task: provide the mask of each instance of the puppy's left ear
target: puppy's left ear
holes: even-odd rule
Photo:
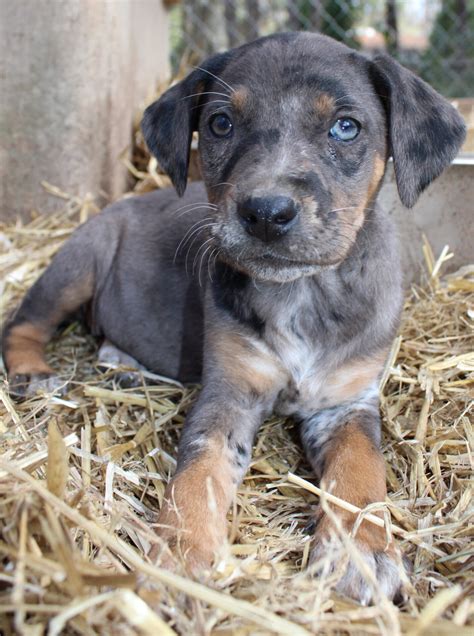
[[[201,101],[202,97],[208,89],[209,83],[224,69],[227,62],[232,56],[232,51],[215,55],[204,62],[203,66],[190,73],[185,79],[170,88],[156,101],[145,110],[141,126],[144,137],[150,151],[158,160],[161,166],[171,179],[179,196],[183,195],[186,188],[191,143],[193,132],[198,129]],[[221,87],[216,90],[222,93],[225,89]]]
[[[453,160],[464,140],[466,131],[463,119],[450,103],[427,84],[388,56],[380,55],[375,57],[371,64],[372,79],[377,91],[383,102],[387,113],[390,153],[393,157],[397,186],[402,203],[408,207],[412,207],[422,192]]]

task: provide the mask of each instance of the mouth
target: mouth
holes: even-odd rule
[[[252,261],[266,265],[286,267],[294,267],[299,268],[311,266],[316,264],[312,262],[299,260],[295,259],[282,255],[277,255],[270,253],[264,253],[264,254],[251,258]]]

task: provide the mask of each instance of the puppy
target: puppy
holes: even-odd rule
[[[43,351],[58,324],[82,306],[93,334],[104,337],[118,360],[125,354],[152,371],[187,382],[202,379],[203,388],[182,432],[176,473],[168,487],[159,520],[162,534],[173,548],[178,542],[191,569],[207,567],[226,537],[226,514],[249,464],[253,442],[261,422],[273,412],[299,420],[303,445],[314,471],[337,496],[359,507],[385,500],[386,492],[378,402],[378,382],[393,338],[397,330],[402,303],[400,264],[394,226],[376,201],[388,157],[392,155],[400,198],[408,208],[454,157],[465,135],[462,119],[444,98],[388,56],[371,60],[324,36],[305,33],[288,33],[267,37],[214,57],[170,89],[144,112],[143,132],[150,149],[171,178],[181,202],[170,189],[120,201],[78,229],[29,292],[4,331],[4,357],[12,390],[30,392],[55,381]],[[400,586],[394,543],[387,544],[383,530],[364,522],[354,537],[381,590],[392,599]],[[363,602],[371,602],[371,591],[353,563],[349,563],[337,590]],[[199,131],[199,152],[204,183],[186,184],[192,132]],[[329,518],[319,514],[312,555],[317,558],[332,535]],[[350,531],[355,516],[337,510],[342,525]]]

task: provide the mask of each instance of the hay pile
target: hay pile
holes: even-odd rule
[[[415,567],[405,603],[398,609],[382,597],[374,606],[364,608],[330,594],[330,584],[339,574],[325,571],[320,579],[311,578],[304,568],[308,559],[309,537],[305,530],[318,497],[288,477],[289,472],[311,480],[310,470],[303,460],[294,426],[277,419],[265,423],[258,438],[251,465],[231,514],[231,554],[198,583],[151,565],[144,554],[155,540],[153,527],[167,481],[174,468],[179,430],[198,389],[163,383],[129,390],[118,390],[111,372],[101,373],[95,366],[96,342],[77,324],[69,326],[48,350],[51,364],[71,386],[65,397],[39,396],[22,403],[13,403],[0,385],[0,632],[4,634],[163,635],[332,634],[472,634],[473,603],[472,596],[472,510],[470,484],[474,438],[471,419],[474,394],[474,265],[440,278],[440,269],[448,256],[446,250],[437,262],[425,245],[429,273],[427,285],[413,289],[405,303],[401,336],[395,343],[382,388],[384,451],[388,467],[389,509],[404,550]],[[65,201],[64,209],[53,217],[37,217],[28,225],[0,226],[3,312],[15,305],[74,227],[96,211],[92,199],[78,200],[56,191]],[[153,163],[147,167],[134,167],[142,190],[164,182]]]

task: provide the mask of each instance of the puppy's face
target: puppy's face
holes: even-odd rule
[[[314,273],[320,268],[338,264],[346,257],[370,209],[384,171],[387,150],[385,114],[381,103],[369,81],[366,62],[348,49],[325,39],[321,47],[312,45],[312,39],[299,37],[289,44],[268,40],[260,48],[249,46],[238,59],[228,64],[219,77],[207,86],[200,108],[199,130],[201,166],[210,201],[217,205],[213,234],[224,258],[256,278],[283,281]]]
[[[143,129],[148,145],[172,179],[180,195],[186,187],[189,147],[194,129],[199,132],[201,166],[210,201],[215,204],[213,236],[221,258],[255,278],[282,282],[316,273],[320,268],[335,266],[348,256],[357,236],[369,219],[389,154],[393,156],[400,198],[408,206],[413,205],[420,192],[450,163],[464,137],[464,124],[454,109],[430,87],[386,56],[373,62],[334,40],[314,34],[294,33],[264,38],[209,60],[185,80],[168,91],[145,111]]]

